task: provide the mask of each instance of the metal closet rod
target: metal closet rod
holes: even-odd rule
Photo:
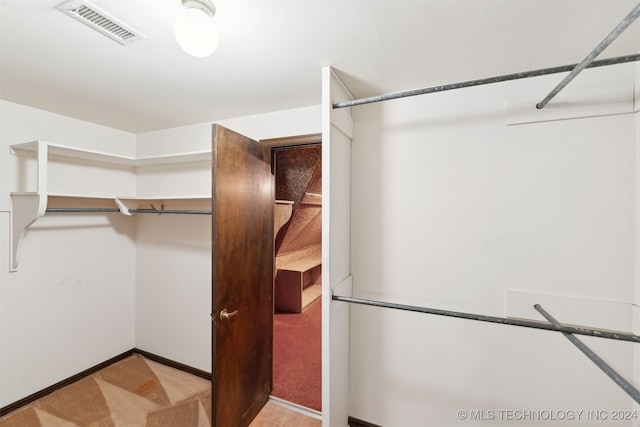
[[[484,85],[527,78],[572,71],[578,64],[566,65],[504,75],[441,85],[398,92],[382,95],[335,103],[333,105],[334,109],[349,107],[366,104],[413,96],[464,88]],[[640,60],[640,54],[633,54],[595,61],[593,61],[584,68],[592,68],[638,61]]]
[[[372,300],[343,296],[333,295],[331,300],[350,303],[409,311],[479,321],[508,325],[538,329],[604,338],[616,340],[640,343],[640,336],[628,333],[607,331],[576,326],[557,325],[538,322],[468,313],[423,307],[384,302]]]
[[[563,332],[563,335],[602,370],[607,375],[631,397],[638,403],[640,403],[640,392],[630,383],[581,341],[572,334]],[[534,304],[534,308],[553,325],[560,325],[560,323],[550,314],[538,304]]]
[[[536,105],[536,108],[540,109],[544,108],[551,99],[552,99],[570,82],[583,70],[588,67],[601,52],[605,49],[632,23],[640,16],[640,2],[632,10],[584,59],[549,93],[545,98]]]
[[[180,210],[158,209],[129,209],[128,212],[132,214],[135,213],[168,214],[184,214],[207,215],[211,215],[213,211],[207,210]],[[47,208],[46,213],[121,213],[120,209],[114,208]]]

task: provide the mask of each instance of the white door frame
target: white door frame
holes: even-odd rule
[[[353,137],[353,120],[351,116],[351,108],[333,109],[333,103],[354,99],[331,67],[324,67],[322,75],[322,157],[323,173],[322,177],[323,199],[322,224],[322,421],[323,427],[346,427],[348,423],[349,399],[349,304],[332,301],[331,295],[352,296],[352,285],[350,259],[351,148]]]

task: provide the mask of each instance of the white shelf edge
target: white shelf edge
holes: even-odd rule
[[[36,192],[30,192],[26,191],[28,192],[10,192],[10,195],[13,196],[22,196],[37,195],[40,193]]]
[[[11,150],[12,154],[17,155],[24,153],[37,153],[39,144],[42,143],[47,144],[49,156],[54,156],[88,160],[103,163],[133,167],[159,165],[177,163],[184,163],[202,161],[206,161],[211,159],[211,151],[196,151],[183,153],[141,157],[126,156],[75,147],[43,141],[33,141],[31,142],[11,145]]]
[[[211,195],[152,195],[144,195],[146,196],[126,197],[118,197],[121,199],[129,199],[142,201],[147,200],[205,200],[213,198]]]
[[[51,197],[76,198],[81,199],[102,199],[115,200],[115,199],[136,201],[157,200],[202,200],[211,199],[211,195],[146,195],[142,196],[132,195],[97,195],[93,194],[91,195],[79,194],[57,193],[49,193],[48,196]]]

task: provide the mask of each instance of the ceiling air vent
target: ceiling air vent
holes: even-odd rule
[[[128,45],[141,40],[145,38],[145,36],[111,16],[94,5],[85,0],[69,0],[57,6],[58,9],[77,20],[83,23],[105,35],[123,45]]]

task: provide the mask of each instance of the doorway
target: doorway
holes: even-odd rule
[[[274,140],[260,141],[271,146],[275,193],[274,222],[274,297],[273,378],[272,397],[321,415],[321,311],[321,275],[322,155],[320,134]]]

